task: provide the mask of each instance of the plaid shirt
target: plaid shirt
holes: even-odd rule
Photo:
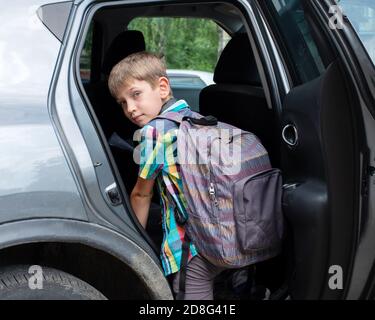
[[[140,131],[140,160],[139,177],[146,179],[156,179],[158,190],[160,194],[162,213],[162,224],[164,236],[161,248],[161,261],[166,276],[178,272],[180,268],[185,229],[176,223],[174,212],[175,209],[174,204],[187,216],[187,207],[186,200],[184,196],[182,182],[180,176],[180,167],[177,161],[177,151],[176,147],[177,139],[177,129],[167,131],[159,128],[159,124],[166,120],[156,119],[156,126],[146,124]],[[184,100],[179,100],[163,111],[162,114],[168,111],[178,111],[184,108],[190,108]],[[198,253],[193,244],[190,243],[189,260]],[[175,204],[169,202],[172,197]]]

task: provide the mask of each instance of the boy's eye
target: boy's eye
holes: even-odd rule
[[[122,107],[126,106],[126,102],[124,101],[119,101],[119,103]]]
[[[142,93],[140,91],[136,91],[133,93],[133,97],[137,97]]]

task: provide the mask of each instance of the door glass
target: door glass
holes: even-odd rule
[[[375,0],[336,0],[343,10],[344,14],[346,14],[354,28],[357,32],[361,40],[368,52],[374,64],[375,64]]]
[[[169,76],[170,82],[172,86],[176,86],[180,85],[181,86],[185,86],[190,85],[196,87],[203,87],[206,85],[205,84],[199,77],[193,76],[187,76],[189,75],[184,76],[176,75],[172,73],[170,73]]]
[[[305,17],[303,8],[300,0],[272,0],[267,2],[275,25],[274,30],[278,33],[281,38],[283,47],[293,73],[297,84],[306,83],[322,74],[325,68],[315,42],[311,35],[310,29]]]
[[[80,58],[80,74],[82,81],[84,84],[89,82],[90,81],[91,73],[92,51],[93,29],[93,23],[91,23],[88,32]]]
[[[147,50],[156,53],[162,53],[165,55],[168,68],[173,69],[183,69],[213,72],[219,56],[221,52],[231,37],[213,21],[208,19],[188,18],[170,18],[156,17],[154,18],[137,18],[131,21],[127,28],[142,31],[145,38]]]
[[[147,50],[164,56],[168,68],[167,72],[171,83],[171,87],[175,98],[186,100],[193,111],[199,111],[199,96],[200,92],[204,87],[213,83],[213,72],[222,51],[230,39],[230,36],[219,26],[213,20],[198,18],[140,17],[132,20],[126,28],[130,30],[137,30],[142,32],[144,36]]]

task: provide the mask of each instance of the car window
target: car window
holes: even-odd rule
[[[375,64],[375,1],[373,0],[370,1],[366,0],[337,0],[338,3],[343,10],[344,14],[346,14],[354,28],[358,32],[359,37],[366,48],[374,64]]]
[[[182,76],[173,74],[169,74],[169,79],[172,86],[191,86],[199,88],[202,88],[206,86],[204,82],[198,77],[192,76]]]
[[[80,58],[80,75],[83,83],[86,83],[90,81],[91,71],[92,50],[93,30],[93,23],[91,23],[88,32]]]
[[[231,37],[213,21],[208,19],[192,18],[173,18],[167,17],[143,18],[134,18],[127,27],[130,29],[141,30],[145,38],[146,50],[164,54],[165,56],[168,68],[173,69],[183,69],[213,72],[219,56],[221,52]]]
[[[282,46],[285,51],[286,60],[289,61],[291,71],[294,76],[294,81],[298,84],[305,83],[320,76],[324,72],[325,68],[315,42],[311,34],[310,28],[306,20],[301,1],[297,0],[272,0],[267,2],[275,25],[274,29],[281,39]]]
[[[199,111],[199,95],[201,90],[209,84],[200,75],[205,72],[212,80],[214,70],[221,53],[231,37],[223,29],[210,19],[196,18],[146,17],[139,17],[132,20],[126,28],[130,30],[137,30],[142,32],[144,36],[146,45],[146,50],[163,55],[167,64],[167,68],[179,71],[178,74],[168,73],[171,83],[172,90],[174,95],[177,99],[185,99],[194,111]]]

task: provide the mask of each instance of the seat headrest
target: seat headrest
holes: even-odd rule
[[[238,33],[230,40],[222,52],[214,72],[214,81],[218,84],[230,83],[233,84],[243,84],[257,86],[262,86],[255,60],[248,36],[246,33]]]
[[[135,30],[126,30],[115,37],[108,49],[105,55],[102,67],[102,71],[105,75],[109,75],[112,69],[117,63],[130,54],[138,52],[145,51],[145,41],[142,32]]]

